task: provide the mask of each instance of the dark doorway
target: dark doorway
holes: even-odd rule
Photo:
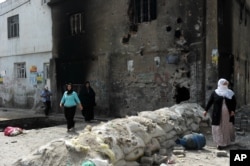
[[[190,98],[190,94],[189,89],[185,87],[181,87],[177,86],[176,89],[175,99],[177,104],[181,103],[183,101],[189,100]]]
[[[234,59],[233,55],[229,53],[221,52],[220,54],[219,52],[218,67],[218,74],[219,78],[224,78],[226,79],[230,82],[231,86],[233,82],[233,78],[232,75],[233,77],[234,63]]]

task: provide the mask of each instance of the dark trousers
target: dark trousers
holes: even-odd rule
[[[44,111],[44,112],[47,117],[51,108],[51,101],[47,101],[45,102],[44,103],[45,108]]]
[[[74,117],[75,115],[76,110],[76,106],[72,106],[74,107],[64,107],[64,114],[67,121],[67,129],[70,129],[74,127],[75,125]]]
[[[95,107],[91,106],[83,106],[82,115],[84,116],[85,120],[85,121],[89,121],[94,119],[94,109],[93,108]]]

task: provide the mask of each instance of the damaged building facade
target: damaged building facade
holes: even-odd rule
[[[73,2],[65,0],[52,0],[49,4],[52,10],[53,30],[53,58],[51,61],[54,67],[52,73],[56,81],[52,86],[54,89],[61,90],[67,82],[71,82],[77,86],[88,79],[96,92],[97,107],[96,109],[97,113],[117,116],[132,115],[143,110],[151,110],[162,107],[171,105],[184,100],[188,100],[200,103],[203,99],[203,92],[202,80],[205,72],[203,67],[205,50],[204,34],[205,12],[205,2],[199,1],[188,2],[184,1],[146,0],[117,0],[101,1],[97,0],[87,1],[77,1]],[[60,91],[57,98],[59,99],[62,93]]]
[[[73,83],[75,90],[79,90],[84,81],[89,80],[96,93],[96,114],[119,117],[127,115],[133,115],[140,111],[151,110],[172,105],[184,101],[196,102],[204,106],[210,93],[217,85],[218,78],[223,77],[229,80],[239,101],[238,107],[248,104],[249,89],[248,44],[250,39],[247,30],[249,26],[247,20],[249,20],[249,0],[224,0],[220,1],[212,0],[203,1],[191,0],[187,1],[183,0],[174,1],[160,0],[108,0],[104,1],[96,0],[87,1],[77,0],[73,1],[67,0],[52,0],[48,3],[52,16],[52,37],[53,41],[52,56],[49,63],[50,67],[51,88],[54,93],[53,99],[54,111],[59,110],[58,104],[65,89],[65,84],[69,82]]]

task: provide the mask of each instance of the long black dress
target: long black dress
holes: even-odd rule
[[[95,93],[91,86],[90,85],[88,89],[86,86],[83,86],[80,91],[79,96],[79,98],[83,106],[82,115],[84,116],[85,120],[85,121],[89,121],[94,119],[94,106],[96,105],[95,98]]]

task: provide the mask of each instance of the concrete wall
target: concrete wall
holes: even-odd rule
[[[249,46],[250,38],[249,30],[250,26],[249,22],[250,18],[250,1],[248,0],[246,1],[233,1],[233,20],[232,24],[233,34],[232,40],[233,46],[232,51],[233,49],[234,59],[234,71],[235,89],[237,97],[238,105],[238,106],[242,106],[248,104],[250,104],[250,97],[249,99],[250,93],[250,70],[249,66],[250,66],[249,54],[250,50]]]
[[[207,8],[206,13],[206,36],[205,40],[206,46],[206,53],[205,60],[204,62],[206,67],[205,76],[204,82],[203,82],[205,95],[205,99],[203,104],[205,105],[212,91],[217,87],[218,73],[218,58],[219,54],[218,45],[218,16],[218,9],[217,0],[207,0],[206,3]],[[213,61],[213,56],[215,57]]]
[[[34,108],[40,100],[39,94],[45,83],[49,82],[49,80],[44,80],[43,69],[44,71],[44,63],[49,63],[49,61],[52,56],[52,29],[51,11],[47,4],[42,4],[42,2],[37,0],[8,0],[0,4],[0,27],[1,31],[0,36],[0,69],[1,73],[0,96],[0,106],[3,107]],[[8,25],[7,18],[15,15],[19,15],[19,37],[8,38]],[[21,62],[25,62],[26,66],[26,72],[27,78],[16,78],[14,74],[14,63],[18,63]],[[32,66],[37,66],[37,72],[31,72],[30,69]],[[37,80],[38,73],[42,78],[42,83]]]
[[[52,1],[51,5],[53,14],[53,37],[54,41],[53,58],[62,60],[77,59],[88,65],[83,68],[74,76],[81,79],[75,79],[75,84],[83,83],[80,80],[90,80],[97,94],[97,112],[117,116],[132,115],[143,110],[151,110],[165,106],[171,105],[175,103],[174,97],[175,89],[177,85],[185,87],[190,91],[190,101],[201,103],[203,99],[202,80],[205,68],[202,59],[205,53],[204,48],[205,44],[203,40],[204,36],[205,5],[203,1],[173,1],[157,0],[157,19],[149,22],[139,23],[137,32],[130,31],[130,22],[128,13],[129,5],[129,0],[112,0],[104,1],[94,0],[85,2],[81,1]],[[76,37],[68,36],[68,15],[72,12],[84,12],[84,33]],[[53,86],[59,91],[62,85],[66,82],[65,78],[72,74],[63,74],[62,70],[53,71],[57,79]],[[127,38],[126,44],[122,41]]]

